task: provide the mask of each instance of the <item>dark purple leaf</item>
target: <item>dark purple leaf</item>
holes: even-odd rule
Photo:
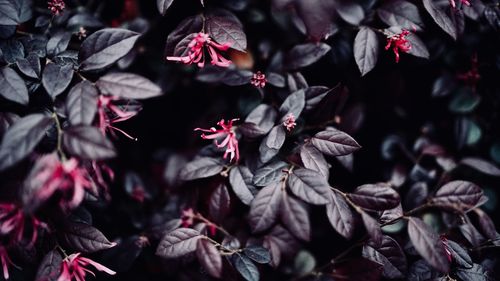
[[[328,37],[333,34],[336,28],[335,24],[333,22],[336,16],[335,9],[337,5],[336,1],[314,0],[294,0],[295,8],[306,27],[308,35],[317,41]]]
[[[41,72],[41,66],[39,57],[34,53],[30,53],[26,58],[21,58],[17,60],[16,64],[19,70],[25,75],[31,78],[38,79],[39,79]]]
[[[362,76],[366,74],[374,68],[377,62],[379,53],[380,45],[377,35],[371,28],[363,26],[361,27],[356,36],[354,42],[354,56],[357,64]]]
[[[106,67],[114,63],[128,53],[132,49],[140,34],[128,30],[115,28],[107,28],[98,31],[86,38],[82,44],[79,53],[78,58],[81,70],[86,71],[98,70]]]
[[[179,174],[181,180],[191,180],[210,177],[219,174],[223,170],[224,166],[216,159],[208,157],[201,157],[203,158],[198,158],[190,162],[183,167]]]
[[[198,259],[200,263],[211,276],[216,278],[220,278],[222,273],[222,259],[221,255],[215,246],[209,240],[205,239],[199,239],[197,243],[197,247],[196,251]]]
[[[279,181],[282,177],[283,173],[283,168],[287,167],[287,163],[280,161],[273,161],[257,170],[253,178],[253,183],[258,186],[264,186],[268,185],[273,182]]]
[[[222,79],[221,82],[229,86],[237,86],[249,84],[254,73],[248,70],[228,70],[230,71],[226,71],[226,73]]]
[[[274,108],[266,104],[261,104],[251,111],[245,120],[245,122],[253,123],[257,125],[264,133],[267,133],[274,127],[276,118],[277,118],[278,114]]]
[[[343,196],[336,192],[330,192],[330,198],[329,202],[326,206],[326,212],[329,220],[334,229],[341,235],[347,239],[349,239],[352,237],[354,230],[354,223],[355,221],[354,216],[347,202]]]
[[[72,36],[72,32],[59,31],[52,36],[47,43],[46,50],[48,56],[52,57],[66,50],[68,46]]]
[[[67,22],[68,27],[76,28],[83,27],[89,29],[99,29],[103,27],[104,25],[95,15],[88,12],[81,12],[69,18],[68,23]]]
[[[64,64],[48,63],[45,67],[42,74],[42,82],[45,89],[51,98],[54,99],[64,91],[69,85],[73,77],[74,72],[72,64]]]
[[[63,136],[63,147],[71,154],[85,159],[94,160],[99,160],[111,158],[116,156],[116,152],[112,142],[104,136],[98,128],[90,126],[79,125],[77,126],[71,127],[64,131]]]
[[[335,280],[345,280],[368,281],[375,281],[380,280],[383,270],[383,266],[377,262],[364,258],[355,258],[347,261],[336,265],[334,271]]]
[[[295,237],[285,228],[280,225],[276,225],[276,226],[272,228],[268,235],[265,237],[270,237],[276,243],[280,250],[283,255],[293,255],[300,249],[300,245]]]
[[[385,2],[382,6],[377,9],[377,13],[380,19],[385,23],[390,26],[397,26],[408,30],[412,30],[421,31],[424,26],[424,24],[419,14],[418,7],[414,4],[410,2],[402,0],[397,0],[393,1],[389,1]]]
[[[257,267],[253,263],[249,258],[245,256],[238,253],[231,255],[231,262],[236,269],[246,281],[258,281],[260,278],[260,274]]]
[[[325,97],[331,93],[333,93],[335,88],[329,89],[328,87],[320,86],[312,86],[305,89],[305,98],[306,100],[305,111],[308,112],[316,108],[319,104],[319,103],[323,101]]]
[[[474,5],[469,6],[465,5],[462,5],[462,8],[464,15],[475,21],[477,21],[484,14],[486,7],[484,3],[479,0],[475,1],[474,0]]]
[[[264,239],[263,243],[263,247],[264,247],[269,250],[270,256],[270,264],[275,268],[279,266],[281,259],[281,251],[276,240],[276,239],[271,236],[266,236]]]
[[[266,132],[265,132],[255,124],[253,123],[246,122],[238,126],[238,131],[246,137],[251,138],[257,138],[262,136],[266,134]]]
[[[210,16],[206,18],[205,23],[207,31],[211,38],[215,40],[218,44],[230,43],[232,48],[241,51],[245,51],[247,47],[247,41],[245,33],[243,32],[241,23],[235,17]]]
[[[281,220],[286,227],[298,238],[305,241],[310,241],[310,235],[311,229],[308,211],[302,202],[293,198],[285,193],[283,193],[280,210],[280,214]]]
[[[0,148],[0,170],[3,170],[15,164],[23,159],[33,151],[37,144],[41,141],[49,127],[53,125],[53,119],[50,117],[43,114],[31,114],[15,121],[11,127],[6,132],[3,138]]]
[[[300,149],[300,156],[305,168],[316,171],[322,175],[325,179],[329,179],[329,165],[326,160],[322,153],[315,148],[315,147],[310,144],[303,144]]]
[[[8,67],[2,67],[0,70],[0,87],[3,91],[0,91],[0,95],[6,99],[24,105],[28,105],[29,99],[28,90],[24,81],[15,71]]]
[[[365,209],[378,211],[381,210],[391,209],[395,207],[400,203],[400,199],[399,195],[390,185],[384,184],[366,184],[360,186],[356,188],[354,192],[348,195],[351,200],[357,205]]]
[[[452,38],[456,40],[457,38],[457,31],[455,25],[452,20],[446,13],[446,12],[439,7],[433,0],[423,0],[424,7],[431,16],[438,26],[451,36]]]
[[[247,182],[246,182],[242,172],[240,166],[235,166],[230,170],[229,177],[229,181],[234,192],[237,196],[244,204],[248,205],[253,201],[254,197],[252,193],[248,187]]]
[[[162,90],[158,86],[142,76],[130,73],[110,73],[100,78],[96,83],[97,86],[103,94],[107,94],[126,99],[145,99],[158,96],[162,94]]]
[[[346,0],[348,1],[339,1],[338,0],[336,9],[341,18],[348,23],[354,25],[359,25],[363,19],[364,19],[365,15],[363,8],[358,4],[354,2],[350,1]]]
[[[439,272],[433,269],[425,260],[421,259],[413,263],[410,268],[408,274],[408,280],[420,280],[445,281],[439,279],[442,274]]]
[[[470,157],[472,158],[465,158],[460,161],[460,164],[465,165],[471,168],[483,173],[487,175],[496,176],[496,177],[500,176],[500,169],[490,162],[487,161],[479,158],[474,158]]]
[[[17,25],[24,22],[28,21],[32,16],[32,0],[0,0],[0,25]]]
[[[224,218],[225,218],[229,211],[231,202],[229,193],[227,188],[224,184],[220,184],[212,193],[209,200],[209,208],[210,214],[213,219],[218,222],[222,222]]]
[[[280,114],[282,117],[280,123],[284,122],[288,114],[293,114],[294,118],[297,120],[305,106],[305,93],[303,89],[297,91],[290,94],[285,100],[282,104],[279,109]]]
[[[472,224],[467,223],[459,226],[459,229],[462,234],[465,238],[472,246],[477,247],[486,239],[479,232]]]
[[[37,270],[35,281],[56,281],[59,277],[61,268],[61,264],[63,260],[63,256],[59,253],[58,249],[54,249],[46,254],[40,263]]]
[[[290,189],[296,196],[305,201],[309,203],[318,205],[327,204],[329,201],[330,187],[326,179],[319,173],[309,169],[302,168],[298,169],[294,169],[292,173],[289,175],[288,184]]]
[[[197,250],[197,246],[198,240],[202,239],[202,235],[197,231],[193,229],[185,228],[179,228],[166,234],[161,240],[158,246],[156,251],[156,255],[165,258],[177,258],[193,252]]]
[[[476,206],[480,201],[483,196],[483,191],[476,185],[470,182],[464,181],[452,181],[439,188],[435,194],[434,198],[432,198],[432,202],[436,205],[441,207],[450,208],[461,210],[467,210],[472,208]]]
[[[479,219],[479,225],[480,229],[485,236],[490,239],[495,240],[497,237],[497,232],[494,223],[490,217],[485,212],[478,208],[474,209],[474,210],[477,215],[478,215]]]
[[[473,266],[473,262],[471,258],[465,249],[463,248],[457,243],[453,241],[449,240],[445,242],[452,256],[452,260],[461,267],[470,268]]]
[[[98,96],[98,92],[96,88],[93,84],[86,80],[84,80],[73,87],[70,91],[66,100],[66,105],[67,115],[69,122],[73,125],[77,125],[81,124],[86,125],[90,125],[94,119],[97,110]]]
[[[392,209],[384,210],[382,213],[382,214],[379,219],[381,223],[385,223],[401,217],[404,215],[401,204],[398,204],[398,206]]]
[[[279,88],[283,88],[285,85],[285,80],[283,76],[277,73],[271,72],[270,72],[266,74],[266,78],[267,82],[268,83],[274,86]]]
[[[406,257],[403,251],[398,243],[394,239],[389,236],[384,235],[380,245],[368,244],[363,246],[363,256],[378,263],[382,264],[384,269],[382,275],[387,278],[392,279],[404,278],[407,270],[407,262]]]
[[[493,275],[482,266],[478,264],[473,264],[472,268],[457,268],[456,273],[456,274],[460,280],[481,281],[492,281],[496,280]]]
[[[250,246],[243,249],[243,253],[248,257],[254,261],[261,264],[267,264],[271,262],[271,257],[270,253],[266,248],[259,246]]]
[[[311,139],[311,143],[320,151],[325,154],[332,156],[340,156],[350,154],[355,151],[361,148],[361,147],[352,137],[345,133],[341,131],[334,129],[327,129],[329,130],[322,131],[318,133]]]
[[[331,47],[324,43],[306,43],[304,44],[296,45],[287,53],[286,60],[286,67],[292,70],[305,67],[310,65],[320,60],[324,55],[330,51]]]
[[[260,232],[265,230],[272,226],[278,218],[280,206],[280,203],[283,191],[283,182],[276,182],[269,185],[260,190],[259,192],[252,202],[250,207],[250,211],[248,217],[249,223],[251,227],[253,232]]]
[[[408,41],[410,42],[411,48],[408,53],[414,56],[428,59],[430,55],[428,50],[424,43],[421,40],[416,34],[412,33],[410,33],[407,37]]]
[[[281,123],[272,129],[267,136],[263,139],[259,148],[260,160],[265,163],[271,160],[274,156],[278,154],[279,150],[285,142],[286,134],[284,127]]]
[[[445,250],[444,245],[437,234],[427,225],[420,219],[415,217],[410,217],[408,220],[408,234],[412,243],[416,250],[430,265],[439,270],[443,272],[449,272],[450,265]]]
[[[361,215],[363,223],[365,227],[370,238],[374,245],[380,245],[382,241],[382,232],[379,224],[377,220],[371,217],[371,216],[364,212],[362,212]]]
[[[61,235],[64,242],[73,249],[80,252],[89,253],[93,253],[102,250],[108,249],[113,247],[117,244],[111,242],[97,229],[90,225],[83,223],[69,223],[64,229],[63,233]]]
[[[165,52],[165,56],[169,55],[174,53],[175,48],[179,42],[189,34],[201,32],[203,27],[203,18],[199,15],[195,15],[197,16],[192,16],[185,19],[169,34],[166,43]]]
[[[173,2],[173,0],[158,0],[156,1],[158,10],[160,13],[160,14],[164,16],[166,13],[168,9]]]

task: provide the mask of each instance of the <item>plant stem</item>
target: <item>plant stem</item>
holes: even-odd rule
[[[62,148],[62,139],[64,131],[62,129],[60,121],[54,107],[54,111],[52,115],[52,116],[55,121],[57,132],[57,151],[59,156],[63,162],[67,159]]]

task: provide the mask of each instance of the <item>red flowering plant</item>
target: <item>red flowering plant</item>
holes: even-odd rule
[[[135,280],[494,280],[499,274],[497,196],[500,157],[498,63],[500,9],[495,1],[382,0],[378,1],[306,0],[239,0],[175,1],[171,0],[63,1],[4,0],[0,6],[0,241],[1,279],[42,281]]]

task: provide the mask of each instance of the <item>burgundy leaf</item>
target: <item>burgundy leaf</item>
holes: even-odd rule
[[[97,110],[98,96],[98,92],[96,88],[93,84],[86,80],[84,80],[73,87],[70,91],[66,100],[66,108],[69,122],[73,125],[90,125],[94,119]]]
[[[389,185],[385,184],[366,184],[360,186],[356,188],[354,192],[348,195],[351,200],[357,205],[365,209],[372,210],[382,210],[391,209],[397,206],[400,202],[399,194]]]
[[[280,214],[281,220],[286,227],[298,238],[305,241],[309,241],[311,229],[308,211],[305,207],[302,202],[293,198],[285,193],[283,193],[280,210]]]
[[[382,232],[379,224],[377,220],[371,217],[371,216],[364,212],[362,212],[361,215],[363,223],[374,245],[380,245],[382,241]]]
[[[317,172],[312,170],[302,168],[300,169],[294,169],[292,173],[289,175],[288,184],[290,189],[296,196],[309,203],[318,205],[327,204],[329,201],[330,187],[326,179]]]
[[[284,126],[280,125],[275,126],[263,140],[259,148],[260,160],[264,163],[269,161],[278,154],[279,150],[285,142],[286,134]]]
[[[79,65],[81,70],[86,71],[98,70],[106,67],[114,63],[127,54],[132,49],[140,34],[138,33],[123,29],[113,28],[105,28],[94,33],[85,39],[81,46],[78,56]]]
[[[54,249],[46,254],[40,263],[37,270],[35,281],[56,281],[60,275],[61,265],[63,258],[57,249]]]
[[[266,248],[259,246],[249,246],[244,249],[243,248],[243,253],[248,257],[254,261],[261,264],[266,264],[270,263],[271,259],[270,253],[269,252]]]
[[[408,30],[412,30],[421,31],[424,26],[424,24],[419,14],[418,7],[414,4],[410,2],[402,0],[397,0],[393,1],[386,1],[382,6],[377,9],[377,13],[380,19],[385,23],[390,26],[398,26],[404,28]]]
[[[443,272],[448,272],[450,267],[450,266],[444,246],[438,235],[427,225],[420,219],[415,217],[410,217],[408,220],[408,234],[412,243],[416,250],[430,265],[439,270]]]
[[[452,256],[453,261],[461,267],[470,268],[473,266],[473,262],[471,258],[465,249],[461,247],[458,243],[455,242],[450,240],[446,240],[447,249],[449,250]]]
[[[238,198],[246,205],[250,205],[250,204],[254,198],[254,197],[248,186],[247,182],[246,182],[242,172],[240,166],[235,166],[230,170],[229,177],[229,181],[233,190]]]
[[[86,253],[93,253],[102,250],[108,249],[113,247],[117,244],[111,242],[97,229],[90,225],[83,223],[70,223],[65,227],[63,232],[61,235],[66,244],[72,248],[78,251]]]
[[[324,38],[328,38],[335,31],[336,27],[333,21],[335,18],[335,7],[337,6],[336,1],[322,0],[294,0],[295,7],[299,15],[306,27],[308,35],[314,40],[318,41]]]
[[[257,170],[253,178],[253,183],[258,186],[265,186],[271,183],[278,181],[282,178],[283,173],[283,169],[287,166],[287,163],[280,161],[273,161]]]
[[[260,232],[265,230],[272,226],[275,222],[278,217],[279,213],[281,197],[283,192],[282,185],[284,184],[281,182],[276,182],[269,185],[260,190],[259,192],[252,202],[250,207],[250,211],[248,217],[249,223],[251,227],[253,232]]]
[[[209,200],[209,208],[210,214],[213,219],[218,222],[222,222],[228,213],[230,208],[230,196],[227,188],[224,184],[220,184],[212,193]]]
[[[215,246],[209,240],[205,239],[199,239],[197,243],[196,253],[200,263],[211,276],[216,278],[220,278],[222,273],[222,259],[221,255]]]
[[[459,229],[462,234],[465,238],[472,246],[477,247],[484,241],[486,240],[472,224],[468,223],[459,226]]]
[[[381,221],[379,222],[385,223],[401,217],[404,215],[401,204],[401,202],[398,206],[392,209],[384,210],[381,215],[379,220]]]
[[[348,0],[346,1],[339,1],[338,0],[336,9],[341,18],[348,23],[354,25],[359,25],[363,19],[364,19],[365,15],[363,8],[358,4]]]
[[[379,263],[383,265],[383,276],[387,278],[392,279],[404,278],[407,270],[407,262],[406,257],[403,251],[398,243],[394,239],[389,236],[384,235],[380,245],[368,244],[363,246],[363,256],[369,259]]]
[[[487,161],[479,158],[465,158],[460,161],[460,164],[465,165],[471,168],[490,176],[496,176],[496,177],[500,176],[500,169],[490,162]]]
[[[322,131],[316,134],[311,140],[312,144],[320,151],[325,154],[332,156],[337,156],[346,155],[351,153],[357,150],[361,147],[352,137],[345,133],[341,131],[334,129],[327,129],[329,130]]]
[[[266,134],[266,132],[265,132],[255,124],[254,123],[246,122],[237,127],[237,130],[243,135],[246,137],[251,139],[260,137]]]
[[[325,55],[330,51],[331,47],[324,43],[307,43],[303,44],[297,45],[291,49],[288,53],[286,57],[286,67],[292,70],[305,67],[310,65],[318,61]]]
[[[480,201],[483,196],[483,191],[476,185],[470,182],[464,181],[452,181],[439,188],[435,194],[434,198],[432,198],[432,202],[438,206],[447,208],[451,208],[461,210],[467,210],[472,208],[476,206]]]
[[[173,0],[158,0],[156,1],[158,10],[160,13],[160,14],[164,16],[166,13],[168,9],[173,2]]]
[[[260,274],[257,267],[255,265],[249,258],[245,256],[238,253],[231,255],[231,261],[233,265],[236,269],[242,276],[245,280],[250,281],[258,281],[260,278]]]
[[[368,281],[375,281],[380,280],[383,270],[383,266],[377,262],[368,259],[362,258],[355,258],[357,259],[352,259],[346,262],[340,263],[336,265],[333,274],[335,276],[335,280],[345,280]]]
[[[6,132],[3,138],[0,148],[0,170],[3,170],[15,164],[23,159],[30,154],[45,135],[46,131],[53,125],[53,119],[43,114],[31,114],[15,121],[11,127]]]
[[[180,171],[179,175],[181,180],[191,180],[210,177],[219,174],[223,170],[224,166],[216,159],[208,157],[201,157],[203,158],[198,158],[190,162],[183,167]]]
[[[495,240],[497,237],[497,232],[494,223],[490,217],[482,210],[478,208],[477,208],[473,210],[478,215],[479,219],[479,225],[480,229],[485,236],[490,239]]]
[[[454,39],[456,40],[457,38],[457,31],[455,26],[451,18],[447,15],[445,11],[440,8],[433,0],[423,0],[424,7],[431,16],[438,26],[447,33]]]
[[[80,125],[78,126],[71,127],[64,131],[63,136],[63,146],[70,154],[75,155],[84,159],[95,160],[99,160],[111,158],[116,156],[116,151],[111,141],[106,138],[98,128],[89,126]]]
[[[28,90],[24,81],[15,71],[10,68],[5,66],[0,69],[0,87],[3,91],[0,91],[0,95],[6,99],[24,105],[28,105],[29,101],[29,97]]]
[[[64,64],[48,63],[45,67],[42,74],[42,82],[45,89],[51,98],[54,99],[63,92],[70,84],[74,73],[72,64]]]
[[[251,113],[246,117],[245,122],[253,123],[257,125],[264,133],[268,133],[274,126],[278,114],[274,108],[266,104],[261,104],[253,109]]]
[[[281,251],[275,239],[271,236],[267,236],[264,238],[263,245],[264,247],[269,250],[271,260],[270,263],[275,268],[279,266],[281,259]]]
[[[300,245],[297,239],[285,228],[280,225],[276,225],[276,226],[272,228],[268,235],[266,237],[272,238],[279,248],[282,254],[288,256],[293,256],[300,249]]]
[[[208,33],[218,44],[231,43],[231,48],[244,52],[247,47],[247,41],[245,33],[243,32],[241,23],[235,17],[209,16],[205,21],[206,28]]]
[[[202,235],[197,231],[193,229],[185,228],[179,228],[166,234],[161,240],[158,246],[156,251],[156,255],[165,258],[177,258],[193,252],[197,250],[197,246],[198,240],[202,239]]]
[[[325,179],[329,179],[329,165],[326,160],[322,153],[318,151],[315,147],[310,144],[303,144],[300,149],[300,156],[305,168],[316,171],[322,175]]]
[[[428,59],[430,55],[428,50],[426,46],[416,34],[412,33],[411,33],[407,36],[407,40],[410,42],[411,48],[408,52],[408,54],[410,54],[414,56]]]
[[[149,80],[141,76],[130,73],[110,73],[100,78],[96,83],[96,85],[103,94],[107,94],[126,99],[145,99],[158,96],[162,94],[162,90],[156,85]]]
[[[326,206],[326,212],[329,220],[334,229],[341,235],[347,239],[349,239],[352,237],[354,230],[354,223],[355,221],[354,216],[347,202],[344,197],[336,192],[330,192],[330,198],[329,202]]]
[[[377,35],[371,28],[363,26],[358,32],[355,38],[354,45],[354,56],[357,64],[362,76],[366,74],[374,68],[377,62],[379,53],[380,45]]]

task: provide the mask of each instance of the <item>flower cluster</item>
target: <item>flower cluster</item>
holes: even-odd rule
[[[284,120],[283,125],[289,132],[294,129],[297,124],[296,125],[296,120],[294,115],[293,113],[289,113],[285,118],[285,122]]]
[[[138,110],[134,110],[133,108],[126,106],[124,110],[119,106],[113,103],[113,102],[117,100],[114,96],[108,96],[100,95],[98,102],[98,121],[100,130],[104,134],[109,130],[112,134],[116,131],[133,140],[138,140],[131,136],[123,130],[116,127],[112,124],[128,120],[138,114]]]
[[[14,204],[0,204],[0,235],[5,236],[10,236],[13,242],[20,243],[23,239],[24,235],[26,226],[25,225],[27,220],[31,221],[32,232],[30,241],[29,246],[33,246],[37,239],[38,235],[38,228],[41,227],[46,228],[45,224],[33,216],[25,214],[21,208]]]
[[[256,87],[259,88],[264,88],[266,84],[267,81],[266,76],[265,74],[259,71],[256,73],[254,73],[250,83]]]
[[[231,44],[228,43],[220,44],[217,43],[210,38],[208,34],[200,32],[196,35],[188,45],[188,54],[185,56],[169,56],[165,59],[172,61],[176,61],[181,62],[185,64],[191,64],[196,63],[200,67],[204,67],[205,63],[205,46],[211,59],[211,64],[223,67],[228,67],[232,62],[221,55],[217,51],[226,51],[230,48]]]
[[[50,0],[48,3],[48,8],[53,15],[59,15],[65,8],[65,2],[62,0]]]
[[[230,156],[230,161],[233,161],[233,159],[237,162],[240,156],[239,153],[238,142],[235,131],[233,127],[233,122],[240,119],[233,119],[226,123],[224,119],[223,119],[216,124],[222,128],[218,130],[216,128],[212,127],[209,129],[196,128],[195,131],[200,131],[204,132],[209,133],[208,135],[204,133],[200,136],[204,139],[210,139],[215,140],[215,145],[219,148],[226,148],[223,158],[226,159],[229,154]],[[219,139],[223,139],[222,142],[219,143]]]
[[[387,43],[385,47],[385,50],[389,50],[392,46],[392,49],[395,55],[395,59],[396,63],[398,63],[400,58],[399,51],[401,51],[405,53],[408,53],[411,49],[411,45],[407,38],[406,37],[411,33],[407,30],[402,30],[401,33],[394,35],[389,36],[387,39]]]
[[[110,275],[115,275],[116,272],[88,258],[82,257],[81,258],[80,253],[75,253],[65,258],[61,264],[61,272],[59,277],[56,281],[73,281],[71,280],[80,281],[85,281],[85,276],[89,273],[94,276],[96,275],[90,270],[86,268],[89,264],[99,271],[104,272]]]

